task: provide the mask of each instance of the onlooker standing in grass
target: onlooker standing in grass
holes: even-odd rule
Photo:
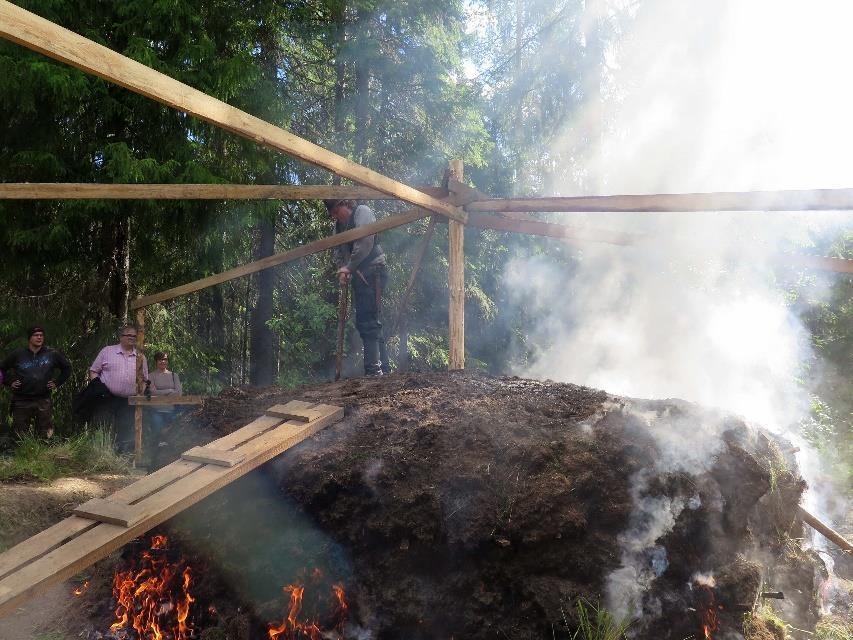
[[[51,394],[69,378],[71,371],[71,365],[65,356],[60,352],[44,345],[45,333],[41,326],[34,326],[27,330],[28,345],[8,355],[0,364],[5,382],[12,390],[12,402],[11,406],[13,434],[19,434],[29,429],[31,424],[35,423],[36,431],[41,437],[50,438],[53,434]]]
[[[167,353],[161,351],[154,354],[155,364],[155,370],[150,374],[151,388],[150,388],[152,396],[182,396],[182,385],[180,379],[176,373],[169,369],[169,357]],[[149,440],[155,448],[160,441],[160,434],[163,427],[174,418],[174,405],[159,405],[153,407],[150,416],[151,430]]]
[[[136,348],[137,328],[131,325],[125,325],[119,332],[119,344],[108,346],[102,349],[90,367],[90,379],[99,378],[113,396],[102,400],[94,410],[93,422],[113,425],[115,431],[118,452],[128,452],[134,449],[134,408],[128,405],[128,397],[137,394],[136,375],[136,367],[138,355]],[[142,355],[142,365],[143,379],[148,381],[148,368],[146,359]]]

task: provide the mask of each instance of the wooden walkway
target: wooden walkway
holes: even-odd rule
[[[19,604],[54,584],[69,578],[130,541],[260,465],[343,417],[343,408],[292,400],[289,404],[272,406],[265,414],[244,427],[203,447],[197,447],[182,454],[182,458],[103,499],[92,500],[74,510],[74,515],[0,554],[0,616],[7,614]]]

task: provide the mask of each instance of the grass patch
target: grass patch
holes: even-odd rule
[[[579,599],[576,604],[576,610],[578,621],[578,626],[571,640],[621,640],[626,637],[626,633],[630,625],[630,620],[617,621],[615,617],[605,608]]]
[[[744,635],[747,640],[768,640],[771,638],[774,640],[787,640],[789,636],[788,632],[791,627],[778,616],[770,604],[764,603],[757,608],[753,613],[747,614],[744,618]]]
[[[821,619],[818,623],[815,629],[815,638],[818,640],[850,640],[853,636],[853,622],[845,620],[837,616],[828,616]]]
[[[38,481],[47,482],[63,476],[82,476],[107,473],[122,474],[128,473],[131,467],[130,458],[116,454],[110,433],[101,428],[62,440],[47,442],[29,433],[20,436],[14,453],[10,456],[0,458],[0,481]]]

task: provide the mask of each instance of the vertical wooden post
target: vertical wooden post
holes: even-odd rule
[[[136,369],[137,394],[142,394],[144,390],[143,361],[144,357],[145,315],[145,307],[140,307],[136,313],[137,341],[136,348],[137,352]],[[142,448],[143,414],[143,407],[138,403],[135,407],[134,418],[134,467],[141,463]]]
[[[448,283],[449,295],[449,370],[464,369],[464,225],[450,219],[448,228],[449,240]],[[449,174],[451,178],[462,182],[464,168],[461,160],[452,160],[449,165]]]

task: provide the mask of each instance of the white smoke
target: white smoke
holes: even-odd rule
[[[850,151],[853,147],[853,85],[845,81],[853,43],[846,32],[853,16],[853,4],[819,0],[807,7],[787,0],[724,0],[708,3],[662,0],[625,3],[614,1],[599,3],[606,19],[617,25],[601,81],[603,104],[588,104],[566,126],[551,151],[569,167],[584,166],[582,173],[567,168],[565,182],[552,187],[561,195],[803,189],[851,187]],[[516,259],[507,265],[503,279],[513,299],[536,322],[527,344],[530,354],[515,372],[524,375],[588,385],[622,395],[650,398],[678,397],[731,411],[777,431],[796,424],[809,409],[807,367],[813,359],[809,336],[777,278],[791,252],[853,225],[853,215],[845,211],[794,213],[555,214],[551,220],[642,233],[650,240],[632,249],[589,244],[567,266],[548,256]],[[685,505],[643,497],[643,478],[636,478],[634,515],[622,541],[623,567],[608,578],[608,602],[618,614],[633,614],[655,573],[655,541],[669,530]],[[834,275],[804,271],[802,276],[830,286]],[[589,123],[601,123],[600,135],[589,135]],[[815,476],[815,466],[800,466],[807,479]],[[816,462],[806,453],[799,462]]]

